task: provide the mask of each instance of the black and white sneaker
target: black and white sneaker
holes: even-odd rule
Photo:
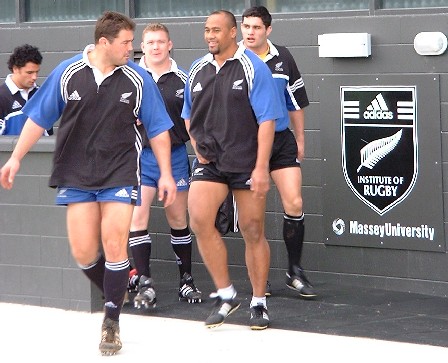
[[[142,307],[147,308],[156,306],[156,295],[155,291],[153,287],[153,282],[152,278],[142,275],[139,280],[138,291],[137,295],[134,298],[134,305],[138,310]]]
[[[215,299],[214,307],[211,313],[204,323],[207,328],[214,328],[219,326],[223,324],[226,317],[238,309],[241,303],[236,299],[236,293],[233,298],[229,299],[223,299],[216,294],[217,293],[212,293],[209,297]]]
[[[305,299],[314,299],[317,295],[315,292],[313,287],[306,277],[302,269],[298,267],[294,267],[293,274],[286,273],[286,286],[291,289],[298,292],[301,297]]]
[[[257,305],[250,308],[250,329],[255,330],[262,330],[266,329],[269,325],[269,318],[267,309],[264,305],[260,304],[261,305]]]
[[[188,303],[202,303],[202,294],[200,290],[195,286],[192,276],[186,272],[185,273],[180,281],[179,290],[179,301],[188,301]]]

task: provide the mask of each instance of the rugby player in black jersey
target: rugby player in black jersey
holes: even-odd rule
[[[42,135],[44,129],[48,129],[60,118],[49,186],[57,188],[56,205],[67,205],[67,223],[68,237],[73,257],[87,277],[102,290],[105,299],[104,313],[99,350],[104,355],[113,355],[121,349],[119,319],[129,277],[129,262],[127,252],[128,237],[134,206],[140,202],[140,181],[139,158],[142,145],[142,136],[137,127],[137,119],[143,123],[160,167],[159,191],[158,196],[167,208],[175,200],[176,186],[171,173],[171,152],[169,132],[172,124],[156,85],[147,72],[133,62],[129,61],[134,37],[135,23],[128,17],[119,13],[107,11],[97,20],[95,30],[95,44],[88,45],[83,53],[62,62],[55,68],[37,92],[26,104],[23,111],[28,117],[13,153],[1,170],[0,183],[6,189],[12,188],[21,160]],[[99,252],[101,242],[104,252],[104,256]]]

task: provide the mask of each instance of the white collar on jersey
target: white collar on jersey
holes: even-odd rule
[[[145,55],[143,55],[138,64],[143,68],[149,72],[152,76],[155,82],[157,83],[161,76],[165,74],[171,73],[176,73],[178,72],[178,68],[177,64],[174,59],[173,60],[170,56],[171,65],[169,70],[165,72],[160,75],[158,75],[148,67],[147,67],[145,62],[144,59]]]

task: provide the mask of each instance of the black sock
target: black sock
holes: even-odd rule
[[[298,217],[290,216],[285,213],[284,216],[283,233],[283,237],[285,242],[288,255],[288,270],[289,274],[293,274],[293,267],[295,266],[300,267],[300,263],[302,252],[304,237],[304,214]]]
[[[105,299],[105,318],[109,318],[118,322],[121,311],[127,286],[129,275],[129,260],[124,260],[124,261],[112,263],[107,261],[105,264],[104,293]]]
[[[136,270],[139,276],[144,275],[148,277],[151,277],[150,270],[151,242],[152,242],[147,230],[142,230],[140,231],[136,231],[130,232],[129,237],[129,244],[133,258]]]
[[[185,272],[191,275],[191,265],[192,245],[192,241],[190,232],[188,227],[184,228],[186,229],[178,230],[171,229],[171,242],[173,250],[176,256],[176,261],[178,265],[181,279]]]
[[[104,286],[105,264],[105,260],[103,255],[99,253],[98,259],[94,262],[86,266],[80,266],[83,272],[88,278],[92,282],[104,293]]]

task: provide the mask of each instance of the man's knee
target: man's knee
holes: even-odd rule
[[[250,221],[243,223],[239,224],[239,227],[242,234],[244,238],[246,243],[256,243],[263,239],[264,235],[264,233],[263,222],[257,219],[251,219]]]

